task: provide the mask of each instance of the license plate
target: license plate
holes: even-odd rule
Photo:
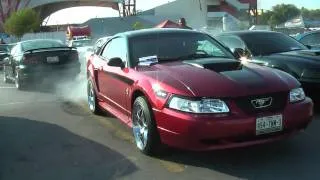
[[[282,115],[276,115],[272,116],[262,117],[256,119],[256,134],[259,135],[264,134],[281,131],[283,128],[283,119]]]
[[[47,63],[58,63],[59,61],[59,57],[55,56],[56,57],[47,57]]]

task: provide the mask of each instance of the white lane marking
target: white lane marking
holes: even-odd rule
[[[17,87],[15,87],[0,87],[0,89],[13,89]]]

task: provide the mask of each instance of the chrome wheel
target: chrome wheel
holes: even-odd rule
[[[135,104],[133,108],[133,132],[135,139],[136,144],[137,146],[140,150],[144,150],[146,146],[148,139],[148,124],[143,108],[141,104]]]
[[[87,93],[88,95],[88,104],[89,108],[91,111],[95,111],[95,93],[93,88],[92,83],[90,80],[88,83]]]

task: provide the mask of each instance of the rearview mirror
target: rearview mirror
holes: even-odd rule
[[[116,67],[120,67],[122,70],[125,66],[125,65],[122,60],[121,58],[116,57],[114,58],[109,59],[108,64],[110,66]]]

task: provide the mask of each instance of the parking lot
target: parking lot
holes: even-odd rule
[[[205,152],[189,152],[177,150],[172,150],[160,157],[147,157],[136,150],[130,130],[121,124],[114,118],[109,115],[99,116],[92,115],[88,110],[85,103],[85,97],[73,91],[71,86],[69,93],[58,93],[50,90],[40,90],[36,88],[24,91],[15,90],[14,84],[3,84],[3,76],[1,71],[0,94],[0,179],[4,180],[37,179],[143,179],[206,179],[210,180],[219,179],[260,179],[264,180],[277,179],[320,179],[319,167],[320,163],[320,127],[319,104],[316,104],[315,117],[313,121],[306,131],[290,139],[270,144],[246,148]],[[76,94],[81,97],[72,98]]]

